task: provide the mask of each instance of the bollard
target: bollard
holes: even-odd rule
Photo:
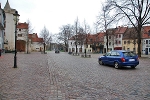
[[[0,58],[1,56],[1,52],[2,50],[0,48]]]

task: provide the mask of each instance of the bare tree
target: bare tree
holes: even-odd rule
[[[60,33],[59,31],[58,39],[63,42],[64,42],[65,46],[65,50],[67,53],[68,49],[68,39],[72,38],[70,37],[73,36],[73,26],[69,24],[67,25],[65,25],[60,28]]]
[[[29,34],[33,32],[34,28],[33,30],[30,20],[28,18],[27,22],[28,26],[26,37],[26,39],[27,43],[26,41],[27,45],[27,55],[29,52]]]
[[[98,20],[96,24],[97,25],[98,25],[102,32],[104,32],[106,36],[106,41],[107,39],[106,44],[107,47],[106,48],[108,53],[108,41],[109,43],[108,38],[109,34],[108,34],[107,30],[111,25],[113,22],[116,22],[116,19],[117,15],[114,15],[110,13],[111,9],[110,10],[110,5],[104,5],[103,3],[102,10],[102,14],[101,12],[100,16],[97,17],[97,21]]]
[[[85,52],[85,58],[87,55],[86,56],[87,51],[86,51],[88,39],[86,38],[88,38],[87,35],[88,34],[91,32],[90,26],[86,23],[86,20],[84,20],[84,25],[83,25],[85,37],[84,42],[85,40],[85,49],[84,54]]]
[[[141,57],[141,40],[142,36],[141,31],[143,26],[147,24],[150,24],[150,0],[108,0],[108,6],[111,6],[111,9],[116,10],[115,13],[116,11],[118,15],[123,17],[123,16],[127,19],[124,21],[131,23],[131,24],[135,29],[136,33],[137,31],[138,37],[138,56]]]
[[[43,38],[43,43],[44,49],[44,53],[45,55],[45,50],[46,44],[50,42],[52,38],[50,35],[50,34],[47,28],[44,26],[45,27],[41,30],[40,35],[40,37]]]
[[[75,22],[74,33],[75,31],[75,39],[76,51],[76,55],[78,51],[77,52],[78,39],[78,35],[79,27],[79,23],[78,16]]]

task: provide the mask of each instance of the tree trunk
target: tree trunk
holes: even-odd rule
[[[44,44],[44,55],[45,53],[45,42]]]
[[[108,51],[108,35],[106,31],[106,40],[107,40],[106,44],[107,48],[107,53]]]

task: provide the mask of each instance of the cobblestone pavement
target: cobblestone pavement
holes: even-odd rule
[[[124,68],[120,69],[116,69],[111,66],[102,66],[98,64],[97,59],[100,54],[91,54],[92,58],[83,58],[79,56],[73,56],[66,53],[60,52],[58,55],[53,52],[48,52],[48,54],[33,53],[29,54],[17,54],[17,62],[18,68],[13,68],[13,54],[6,54],[1,56],[0,58],[0,96],[1,100],[150,100],[150,58],[140,58],[140,63],[136,69]]]

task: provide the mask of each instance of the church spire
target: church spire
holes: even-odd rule
[[[7,0],[6,5],[5,3],[4,11],[6,12],[10,12],[11,10],[11,8],[9,4],[9,1]]]

